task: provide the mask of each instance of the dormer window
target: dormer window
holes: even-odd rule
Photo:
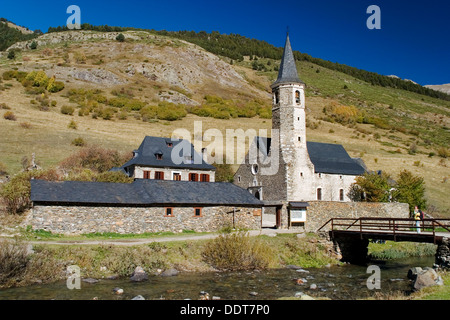
[[[163,158],[163,154],[161,153],[156,153],[155,156],[157,160],[162,160]]]
[[[168,145],[166,146],[170,148],[173,147],[173,144],[174,143],[170,142],[165,143]]]

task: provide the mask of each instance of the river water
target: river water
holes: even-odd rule
[[[271,300],[283,297],[293,297],[297,293],[302,292],[313,297],[325,297],[335,300],[350,300],[374,296],[378,292],[386,294],[398,292],[408,292],[411,286],[406,274],[410,268],[416,266],[425,267],[434,265],[434,257],[417,258],[400,259],[389,261],[372,261],[365,266],[346,265],[321,268],[311,268],[306,270],[284,269],[267,270],[267,271],[207,273],[181,273],[172,277],[150,276],[148,281],[136,283],[128,279],[112,280],[105,280],[101,278],[99,282],[92,284],[81,281],[81,289],[69,290],[65,281],[49,284],[0,290],[0,300],[89,300],[93,299],[106,300],[128,300],[138,295],[142,296],[146,299],[156,299],[179,300],[186,299],[199,300],[201,291],[209,293],[210,298],[215,297],[228,300]],[[368,290],[367,279],[374,274],[366,272],[369,265],[377,265],[380,269],[381,289]],[[122,288],[124,292],[121,296],[113,293],[113,289],[117,287]],[[300,285],[294,279],[301,279],[304,283]]]

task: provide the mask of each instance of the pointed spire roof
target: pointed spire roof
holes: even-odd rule
[[[272,86],[278,85],[278,84],[287,82],[292,83],[292,82],[299,83],[304,83],[299,79],[295,61],[290,42],[289,35],[287,33],[286,41],[282,58],[279,71],[277,80],[275,82]]]

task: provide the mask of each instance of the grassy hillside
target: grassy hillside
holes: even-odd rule
[[[226,129],[271,129],[270,110],[271,100],[270,85],[276,77],[279,61],[275,59],[247,57],[230,65],[230,59],[216,56],[199,47],[181,40],[142,31],[124,31],[126,42],[115,41],[116,33],[104,33],[89,31],[46,34],[35,40],[39,43],[37,50],[24,50],[13,60],[0,58],[0,133],[0,161],[11,175],[21,170],[21,159],[35,153],[37,161],[44,167],[55,165],[78,149],[71,142],[80,136],[85,142],[123,151],[130,151],[137,148],[145,135],[170,136],[175,129],[184,128],[193,132],[193,121],[202,121],[203,130],[218,129],[225,135]],[[307,85],[308,140],[343,144],[352,157],[361,157],[371,170],[383,170],[395,176],[404,168],[425,178],[428,202],[443,215],[450,216],[450,207],[446,198],[450,191],[448,160],[450,102],[404,90],[372,85],[347,74],[326,68],[308,61],[299,61],[298,66],[299,76]],[[15,71],[27,74],[33,71],[44,71],[46,75],[64,83],[64,90],[52,92],[9,76]],[[16,121],[4,119],[5,112],[13,112]],[[62,114],[61,107],[73,108],[72,114]]]

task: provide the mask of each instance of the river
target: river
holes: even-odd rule
[[[385,294],[394,293],[399,291],[406,292],[410,290],[410,282],[407,278],[407,273],[410,268],[416,266],[425,267],[434,265],[434,257],[423,257],[382,261],[372,261],[366,266],[345,265],[320,268],[311,268],[306,270],[284,269],[273,269],[264,271],[208,273],[181,273],[172,277],[150,276],[148,281],[142,282],[132,282],[128,279],[110,280],[102,279],[98,282],[92,284],[81,281],[81,289],[68,290],[65,281],[49,284],[43,284],[0,290],[0,300],[90,300],[94,299],[103,300],[128,300],[138,295],[151,300],[159,299],[176,300],[189,299],[198,300],[202,291],[209,293],[210,298],[215,297],[228,300],[271,300],[283,297],[293,297],[297,292],[302,292],[313,297],[325,297],[335,300],[350,300],[370,297],[379,292]],[[381,289],[368,290],[367,285],[367,280],[372,274],[367,272],[368,265],[377,265],[381,271]],[[112,293],[115,287],[123,288],[124,293],[119,295]],[[299,286],[294,279],[300,279],[305,282]],[[316,285],[316,289],[311,289],[312,284]]]

